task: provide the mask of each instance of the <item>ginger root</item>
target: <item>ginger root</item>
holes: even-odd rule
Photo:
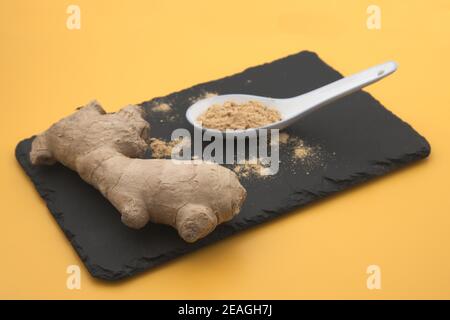
[[[234,172],[219,165],[196,161],[178,163],[174,160],[150,159],[141,159],[148,146],[149,123],[143,119],[143,109],[137,106],[128,106],[115,113],[106,113],[97,102],[93,101],[81,108],[71,115],[60,120],[33,140],[30,158],[33,165],[49,165],[59,162],[78,173],[82,179],[96,188],[108,199],[121,214],[122,222],[132,228],[141,228],[149,222],[166,224],[174,227],[185,241],[194,242],[212,232],[218,224],[229,220],[239,213],[242,204],[246,197],[246,191],[242,186]]]

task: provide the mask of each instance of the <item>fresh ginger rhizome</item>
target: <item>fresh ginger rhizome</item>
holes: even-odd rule
[[[29,159],[33,165],[51,165],[58,162],[78,173],[80,177],[100,191],[120,213],[122,222],[129,227],[137,229],[144,227],[148,222],[166,224],[174,227],[186,242],[194,242],[204,237],[213,231],[217,225],[230,220],[239,213],[246,196],[246,191],[233,171],[219,165],[196,161],[190,161],[179,164],[175,161],[162,159],[145,159],[144,155],[148,147],[150,126],[143,116],[144,109],[137,106],[128,106],[115,113],[106,113],[95,100],[62,119],[40,134],[33,141]]]

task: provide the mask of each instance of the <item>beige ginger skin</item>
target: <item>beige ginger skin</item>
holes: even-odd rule
[[[194,242],[212,232],[218,224],[228,221],[238,214],[247,194],[233,171],[218,165],[195,161],[181,163],[174,160],[150,159],[141,159],[148,146],[149,123],[143,119],[143,108],[136,106],[128,106],[115,113],[106,113],[97,102],[92,101],[69,116],[62,119],[34,139],[30,155],[31,162],[35,165],[49,165],[59,162],[78,173],[82,179],[96,188],[110,201],[121,214],[122,222],[132,228],[141,228],[150,222],[172,225],[186,242]]]

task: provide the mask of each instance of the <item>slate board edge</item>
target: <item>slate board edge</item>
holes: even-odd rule
[[[92,276],[104,280],[119,280],[124,278],[144,271],[150,267],[154,267],[170,260],[176,256],[194,251],[200,247],[198,244],[194,244],[185,250],[177,250],[155,258],[142,258],[135,261],[129,261],[133,264],[128,267],[124,267],[125,271],[117,272],[105,269],[98,265],[90,263],[88,257],[76,241],[76,237],[67,230],[64,225],[64,218],[61,212],[57,207],[53,198],[51,190],[46,190],[41,183],[28,169],[29,160],[24,145],[35,137],[33,137],[23,140],[17,145],[15,154],[18,161],[33,182],[36,189],[42,198],[47,200],[47,206],[50,211]],[[421,150],[400,159],[390,159],[381,163],[375,163],[372,172],[358,174],[348,179],[339,181],[328,179],[327,183],[333,184],[334,190],[330,192],[324,192],[320,194],[315,194],[309,199],[291,206],[288,206],[277,212],[266,211],[252,220],[252,224],[236,225],[227,232],[222,233],[216,238],[203,243],[203,245],[216,242],[238,232],[267,221],[326,196],[330,195],[361,183],[373,178],[380,176],[411,163],[427,157],[430,153],[430,146],[426,139],[416,132],[410,125],[399,118],[391,112],[387,110],[395,117],[407,125],[422,141],[423,146]],[[235,76],[255,68],[259,68],[271,63],[288,58],[289,56],[274,61],[257,66],[248,68],[241,72],[221,79],[223,79]],[[217,80],[213,80],[167,95],[170,96],[179,94],[207,84]],[[311,54],[318,57],[316,53],[305,51],[290,56],[302,54]],[[164,98],[158,97],[146,102],[141,103],[141,105],[153,101]],[[386,109],[379,101],[375,99],[380,106]],[[338,74],[340,73],[327,65]]]

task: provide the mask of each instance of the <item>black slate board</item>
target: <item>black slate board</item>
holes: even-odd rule
[[[92,275],[101,279],[112,280],[120,279],[150,268],[282,214],[313,201],[428,156],[430,152],[430,144],[407,124],[386,109],[368,93],[360,91],[331,104],[308,116],[287,130],[290,135],[300,137],[313,146],[319,145],[324,155],[322,164],[306,170],[301,163],[292,163],[281,147],[280,152],[281,167],[278,175],[267,179],[252,178],[240,180],[249,194],[240,214],[232,221],[220,226],[210,235],[194,244],[187,244],[181,240],[173,228],[161,225],[150,224],[141,230],[129,229],[120,222],[119,214],[99,192],[81,180],[76,173],[60,165],[37,167],[31,166],[28,156],[32,138],[20,142],[16,149],[16,157],[35,185],[51,212]],[[250,68],[239,74],[195,86],[142,104],[148,110],[157,103],[164,102],[170,103],[175,111],[171,121],[167,121],[167,114],[148,113],[152,136],[170,140],[170,133],[177,128],[190,128],[183,113],[193,100],[207,92],[225,93],[244,93],[283,98],[301,94],[341,78],[340,74],[324,63],[316,54],[305,51],[267,64]]]

